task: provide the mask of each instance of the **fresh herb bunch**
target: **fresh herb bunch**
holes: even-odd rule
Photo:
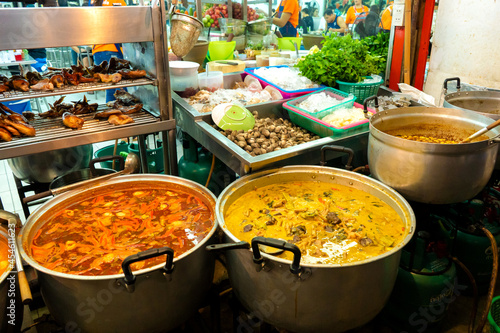
[[[390,35],[389,33],[379,32],[377,35],[373,36],[366,37],[361,40],[363,44],[364,44],[368,47],[369,51],[372,56],[376,57],[378,70],[377,73],[381,73],[385,72],[388,54],[389,46],[389,39]]]
[[[367,46],[359,40],[355,40],[349,35],[341,37],[334,34],[325,37],[321,51],[316,53],[307,55],[304,59],[298,62],[297,66],[300,70],[302,75],[317,83],[324,84],[333,88],[337,80],[356,83],[362,81],[363,77],[378,73],[378,65],[379,61],[377,57],[371,55]]]

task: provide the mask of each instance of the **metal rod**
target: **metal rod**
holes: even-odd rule
[[[177,145],[176,136],[176,130],[175,128],[173,129],[168,131],[168,147],[170,152],[169,156],[170,164],[170,174],[173,175],[178,175],[178,166],[177,162],[176,143]]]
[[[37,91],[30,91],[26,92],[16,91],[11,91],[0,93],[0,101],[12,101],[27,98],[38,98],[43,97],[64,95],[87,92],[120,88],[123,87],[127,87],[147,85],[155,85],[157,81],[153,79],[141,78],[142,79],[130,80],[123,80],[116,84],[106,83],[82,83],[77,86],[66,86],[63,88],[56,88],[52,91],[45,92]]]
[[[168,175],[172,175],[171,171],[170,162],[170,156],[169,152],[171,151],[169,146],[169,142],[168,131],[163,131],[159,134],[161,134],[162,146],[163,156],[164,170],[164,174]]]
[[[142,173],[149,173],[148,163],[147,158],[147,151],[146,144],[145,135],[139,135],[138,138],[139,153],[141,162]]]

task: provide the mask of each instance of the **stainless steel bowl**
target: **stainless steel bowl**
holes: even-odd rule
[[[30,183],[49,183],[55,178],[76,170],[88,167],[90,161],[92,157],[93,149],[92,145],[83,145],[75,147],[56,150],[30,155],[13,158],[8,161],[9,166],[16,177],[21,180]]]

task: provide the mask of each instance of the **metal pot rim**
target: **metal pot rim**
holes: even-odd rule
[[[486,140],[461,144],[442,144],[414,141],[401,138],[385,133],[377,128],[376,124],[384,121],[383,116],[389,116],[400,115],[403,117],[409,116],[428,115],[437,117],[447,115],[455,119],[468,119],[481,123],[485,127],[494,122],[491,118],[470,110],[453,108],[419,107],[407,107],[405,108],[391,109],[378,112],[371,117],[369,125],[370,134],[388,144],[399,147],[402,149],[437,152],[447,154],[456,154],[458,150],[461,153],[469,151],[475,151],[487,148],[492,145],[496,144],[493,140],[500,135],[500,130],[497,128],[490,131],[497,134]],[[467,115],[465,118],[461,114]]]
[[[229,231],[225,223],[221,210],[223,204],[227,199],[236,189],[261,177],[270,176],[274,174],[307,172],[310,173],[327,173],[336,177],[341,177],[350,179],[356,181],[368,183],[372,187],[389,195],[398,203],[402,210],[408,213],[407,220],[409,227],[408,233],[404,239],[396,246],[391,250],[377,256],[356,262],[341,264],[321,264],[301,263],[300,267],[319,268],[344,268],[365,265],[393,255],[401,250],[411,239],[415,230],[416,224],[416,219],[413,210],[407,201],[397,192],[393,189],[377,180],[357,173],[336,168],[317,166],[287,166],[263,171],[247,175],[237,180],[227,187],[224,190],[219,196],[215,207],[217,219],[222,230],[233,242],[241,241]],[[284,264],[290,265],[292,261],[261,252],[262,256],[270,260]],[[252,252],[251,248],[247,251]]]
[[[0,276],[0,284],[1,284],[5,281],[7,277],[13,270],[10,266],[10,262],[9,264],[9,268]],[[0,238],[4,238],[7,244],[8,247],[9,245],[9,241],[8,243],[9,238],[7,233],[3,230],[5,229],[0,228]]]
[[[93,276],[68,274],[54,271],[44,267],[31,258],[25,250],[23,244],[29,242],[29,231],[43,222],[39,222],[38,218],[42,216],[55,205],[73,197],[77,193],[84,191],[89,191],[110,185],[132,182],[157,181],[162,182],[173,183],[196,191],[210,199],[215,203],[216,198],[211,191],[196,182],[175,176],[156,174],[135,174],[133,175],[123,175],[103,182],[92,187],[82,188],[61,194],[45,203],[32,214],[31,214],[17,237],[17,247],[20,252],[21,257],[31,266],[37,270],[50,275],[68,279],[89,281],[90,280],[97,280],[120,279],[124,277],[124,274],[103,275]],[[200,248],[209,240],[218,228],[217,216],[214,211],[214,224],[212,228],[202,241],[188,251],[173,259],[174,264],[178,261],[186,257]],[[163,267],[164,262],[155,266],[144,269],[132,271],[136,276],[150,273]]]

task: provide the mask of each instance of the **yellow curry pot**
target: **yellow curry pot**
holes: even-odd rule
[[[373,319],[383,308],[394,286],[402,248],[412,237],[415,227],[415,217],[411,208],[404,198],[391,188],[371,178],[355,173],[334,168],[313,166],[291,166],[260,172],[243,177],[233,183],[222,192],[217,201],[216,210],[217,219],[224,233],[226,244],[208,246],[207,249],[214,251],[225,251],[229,276],[233,289],[240,301],[253,315],[250,321],[240,320],[241,329],[253,329],[263,321],[281,328],[296,332],[341,332],[361,326]],[[256,237],[249,243],[240,241],[230,230],[225,220],[230,206],[242,196],[256,189],[269,185],[303,181],[311,181],[345,186],[348,188],[362,190],[389,205],[401,219],[405,226],[406,234],[400,242],[394,245],[385,253],[363,260],[341,264],[307,263],[301,262],[301,253],[298,247],[284,240]],[[291,260],[276,255],[265,249],[262,245],[291,252]]]

